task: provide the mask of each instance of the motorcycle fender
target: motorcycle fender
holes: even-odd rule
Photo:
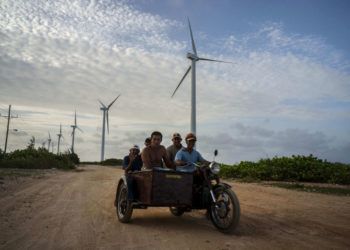
[[[126,176],[124,175],[122,175],[118,182],[117,188],[118,187],[119,189],[120,184],[124,182],[125,185],[127,185],[127,183]]]
[[[214,191],[215,189],[221,187],[227,189],[231,189],[231,186],[228,184],[222,182],[218,184],[217,184],[213,187]]]

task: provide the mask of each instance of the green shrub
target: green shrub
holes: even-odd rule
[[[297,156],[293,155],[292,157],[275,157],[271,159],[262,159],[257,162],[253,162],[243,161],[238,164],[232,165],[223,165],[220,172],[220,176],[228,178],[245,178],[259,180],[282,181],[291,181],[314,182],[329,183],[346,184],[350,184],[350,165],[341,163],[331,163],[325,160],[318,159],[312,155],[306,156]]]
[[[28,146],[27,149],[20,150],[16,150],[12,152],[8,153],[1,158],[0,159],[0,168],[11,168],[34,169],[43,169],[52,168],[67,169],[71,169],[75,168],[75,164],[74,160],[79,159],[78,157],[71,154],[67,153],[56,155],[50,152],[44,148],[40,148],[36,149],[33,147]]]
[[[124,160],[120,159],[110,158],[112,159],[107,159],[101,162],[101,165],[110,166],[121,166],[123,161]]]

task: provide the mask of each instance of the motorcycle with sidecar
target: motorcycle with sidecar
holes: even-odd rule
[[[193,171],[183,170],[180,168],[177,170],[162,168],[156,168],[129,173],[121,177],[117,185],[115,206],[117,216],[120,222],[127,223],[131,220],[133,209],[145,209],[149,207],[169,207],[171,213],[175,216],[180,216],[195,209],[203,210],[207,210],[207,215],[218,230],[224,233],[232,233],[236,228],[239,222],[240,216],[240,206],[239,201],[231,186],[225,183],[220,181],[218,174],[220,170],[220,165],[214,161],[209,164],[200,165],[194,164]],[[128,200],[128,192],[133,192],[138,202]],[[133,190],[130,190],[130,186],[127,181],[132,181]],[[217,155],[217,149],[214,154]]]

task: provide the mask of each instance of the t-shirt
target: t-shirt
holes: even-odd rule
[[[140,155],[138,155],[134,160],[131,165],[131,171],[140,171],[142,167],[143,163]],[[122,166],[124,170],[125,169],[128,167],[128,166],[130,162],[130,158],[128,154],[127,156],[124,157]]]
[[[168,156],[170,160],[170,161],[174,162],[175,156],[178,151],[182,148],[182,144],[180,148],[176,148],[174,144],[170,146],[166,149],[167,151]]]
[[[145,168],[151,169],[154,167],[163,167],[163,159],[168,159],[168,158],[165,147],[161,145],[160,145],[156,147],[152,146],[148,146],[144,148],[141,154],[142,160]],[[169,164],[166,162],[165,162],[165,163]]]
[[[180,160],[186,162],[194,163],[206,161],[204,159],[199,152],[194,149],[193,149],[191,153],[185,148],[182,148],[182,149],[178,151],[175,157],[175,161]]]

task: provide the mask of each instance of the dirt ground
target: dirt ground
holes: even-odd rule
[[[39,178],[27,177],[26,181],[18,181],[14,184],[3,178],[0,184],[0,249],[312,249],[350,249],[350,197],[344,197],[321,194],[301,192],[256,184],[231,183],[241,203],[241,219],[236,234],[226,235],[217,231],[201,210],[189,213],[179,218],[172,216],[167,208],[150,208],[146,210],[135,210],[131,224],[123,224],[117,221],[113,204],[117,181],[122,173],[119,169],[97,166],[87,166],[76,172],[53,171]]]

